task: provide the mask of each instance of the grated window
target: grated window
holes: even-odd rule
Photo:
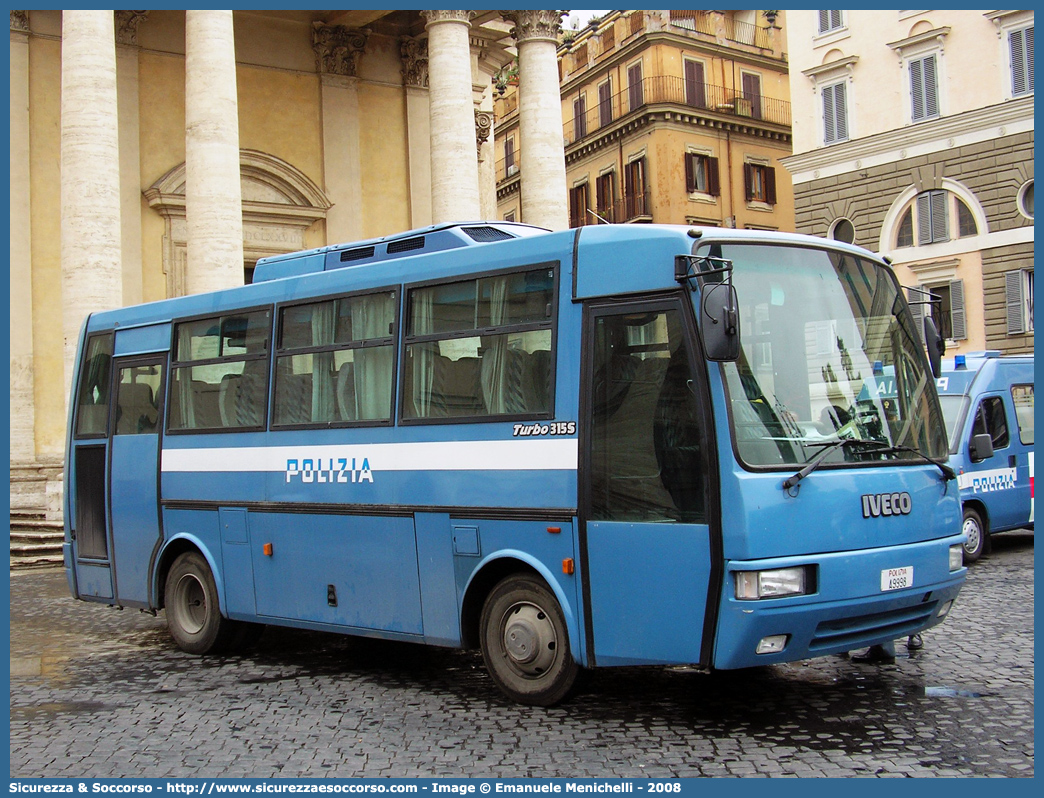
[[[371,246],[342,251],[340,254],[340,262],[348,262],[373,257],[375,253],[375,248]]]
[[[424,248],[425,238],[423,236],[399,241],[394,241],[388,244],[387,249],[388,254],[404,252]]]

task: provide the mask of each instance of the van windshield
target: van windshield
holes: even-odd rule
[[[940,395],[939,399],[948,436],[950,452],[955,453],[958,447],[958,442],[957,438],[959,425],[964,417],[964,411],[970,402],[966,395]]]
[[[946,432],[933,380],[911,315],[893,275],[883,266],[847,253],[796,246],[704,245],[697,254],[723,257],[732,261],[740,311],[741,352],[737,361],[722,364],[737,455],[746,465],[787,467],[806,463],[830,445],[846,437],[911,448],[935,460],[946,457]],[[879,462],[896,458],[919,459],[913,452],[873,451],[868,447],[842,446],[824,462]]]

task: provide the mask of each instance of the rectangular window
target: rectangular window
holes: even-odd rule
[[[748,163],[744,167],[744,173],[745,193],[747,202],[761,202],[769,204],[776,204],[776,184],[774,172],[774,168],[765,165]]]
[[[688,193],[700,192],[714,196],[720,196],[720,186],[718,168],[718,159],[706,155],[695,153],[686,153],[685,157],[686,173],[686,189]]]
[[[510,137],[505,140],[505,163],[506,175],[510,176],[516,173],[517,169],[515,157],[515,142],[513,137]]]
[[[551,346],[555,299],[553,268],[541,267],[526,271],[413,288],[408,292],[408,317],[403,376],[403,420],[422,421],[447,419],[474,420],[497,416],[548,417],[551,412],[553,375]]]
[[[703,63],[691,60],[684,60],[686,104],[692,107],[707,108],[705,72]]]
[[[1034,385],[1012,385],[1011,392],[1019,431],[1020,441],[1025,445],[1034,445]]]
[[[587,224],[587,210],[589,206],[588,189],[588,182],[584,183],[569,190],[570,218],[570,227],[575,228]]]
[[[397,304],[395,291],[387,291],[281,308],[276,363],[273,425],[339,425],[389,422],[392,415],[394,340]]]
[[[168,427],[171,432],[193,430],[248,430],[264,428],[269,366],[269,343],[271,332],[271,313],[268,309],[188,321],[176,324],[174,360],[171,370],[172,384]]]
[[[933,286],[929,289],[931,293],[930,302],[925,306],[935,321],[938,331],[943,338],[949,340],[966,340],[965,306],[962,280],[955,280],[942,285]]]
[[[597,215],[609,223],[614,223],[614,213],[615,187],[614,189],[615,176],[615,172],[608,172],[597,177],[596,186]]]
[[[611,86],[611,82],[608,80],[598,85],[598,97],[599,119],[600,126],[605,126],[612,122],[613,118]]]
[[[79,376],[79,386],[77,394],[77,409],[76,434],[77,438],[90,437],[104,437],[108,430],[108,419],[111,364],[113,348],[113,333],[102,335],[93,335],[88,338],[84,357]]]
[[[832,85],[825,86],[822,93],[824,128],[824,144],[830,144],[849,140],[848,129],[846,83],[843,81]]]
[[[649,214],[646,199],[644,158],[638,158],[627,164],[624,173],[624,201],[625,221]]]
[[[994,450],[1006,448],[1010,442],[1008,424],[1002,399],[998,397],[988,397],[983,399],[978,408],[974,419],[971,433],[972,437],[979,434],[989,434],[992,438]]]
[[[939,117],[937,65],[936,54],[909,61],[909,68],[911,92],[911,119],[915,122]]]
[[[918,246],[942,242],[949,240],[948,219],[947,207],[948,203],[948,193],[941,190],[933,190],[919,194],[917,200]]]
[[[627,68],[628,84],[629,110],[633,111],[641,107],[644,103],[642,63],[638,62]]]
[[[1011,31],[1008,35],[1012,82],[1012,92],[1013,98],[1034,93],[1034,27]]]
[[[574,120],[574,141],[578,140],[587,135],[586,114],[586,95],[582,94],[575,99],[573,104]]]
[[[1007,322],[1007,334],[1012,335],[1030,333],[1034,330],[1033,316],[1034,312],[1034,282],[1032,270],[1016,270],[1005,273],[1005,298]]]
[[[742,73],[742,90],[743,98],[747,103],[749,107],[751,116],[756,119],[763,118],[762,103],[761,79],[759,75],[750,73]]]
[[[820,35],[844,27],[843,16],[842,10],[818,10],[818,31]]]

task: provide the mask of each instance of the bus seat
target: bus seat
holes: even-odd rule
[[[336,394],[339,413],[341,421],[352,421],[357,420],[357,408],[354,369],[354,362],[346,362],[338,370]]]
[[[537,350],[530,354],[525,369],[522,386],[526,407],[531,412],[550,411],[550,397],[551,393],[550,376],[551,351],[547,350]]]
[[[530,354],[523,350],[505,348],[499,351],[503,359],[497,359],[497,348],[491,347],[485,350],[481,358],[481,384],[483,401],[488,412],[518,414],[533,411],[527,404],[524,389],[524,375]],[[502,370],[501,392],[498,397],[494,388],[497,381],[495,372],[498,368]]]
[[[156,432],[157,409],[152,389],[147,383],[128,383],[119,385],[117,391],[118,399],[116,429],[116,434],[135,434]]]
[[[434,359],[431,404],[431,417],[452,417],[483,414],[487,411],[482,397],[481,376],[481,358],[464,357],[454,360],[438,354]]]
[[[216,428],[222,426],[220,408],[220,391],[221,385],[217,383],[209,383],[199,380],[192,380],[191,384],[194,409],[194,419],[193,428]]]
[[[230,373],[223,376],[220,383],[218,405],[220,414],[221,426],[226,427],[237,426],[235,421],[236,415],[235,405],[236,401],[235,397],[240,375]]]
[[[293,424],[308,423],[312,420],[312,377],[311,373],[280,375],[277,380],[277,392],[276,405],[278,409],[278,422],[282,424]]]
[[[236,426],[249,427],[261,426],[264,422],[263,415],[268,382],[267,360],[253,360],[245,362],[243,372],[240,376],[235,386],[234,419]]]

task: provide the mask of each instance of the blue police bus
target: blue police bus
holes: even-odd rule
[[[93,314],[84,322],[69,414],[64,555],[72,595],[85,601],[164,612],[176,645],[201,655],[251,643],[264,623],[480,650],[496,686],[517,702],[550,706],[566,697],[581,667],[668,664],[729,670],[838,653],[921,631],[943,620],[963,584],[961,509],[934,379],[908,306],[887,263],[858,247],[798,235],[706,228],[600,225],[557,233],[508,222],[436,225],[404,234],[263,259],[248,286]],[[862,390],[877,361],[895,370],[896,394],[886,405]]]

